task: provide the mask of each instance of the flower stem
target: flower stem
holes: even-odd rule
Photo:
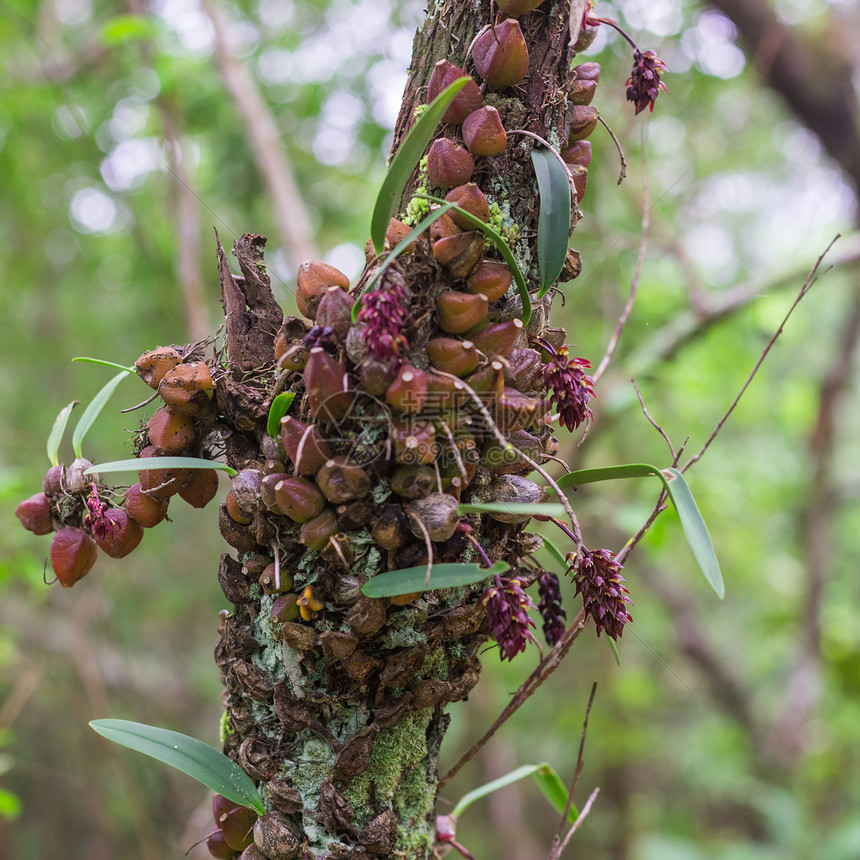
[[[633,39],[625,32],[617,22],[607,18],[589,17],[586,22],[588,26],[594,26],[598,24],[605,24],[611,27],[621,34],[636,51],[641,53],[640,49]]]

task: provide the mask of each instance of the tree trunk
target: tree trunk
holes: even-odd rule
[[[273,300],[262,256],[263,238],[245,235],[234,248],[243,276],[232,276],[219,243],[219,267],[226,320],[227,366],[215,372],[217,414],[197,422],[197,434],[211,450],[223,446],[228,464],[241,472],[234,480],[234,497],[252,521],[242,524],[222,506],[220,529],[239,557],[223,555],[218,578],[234,609],[222,617],[216,657],[225,687],[224,751],[266,789],[261,793],[270,812],[256,823],[254,845],[243,852],[245,858],[424,858],[433,855],[438,750],[448,724],[445,705],[465,698],[479,678],[477,651],[488,635],[482,584],[390,599],[362,597],[360,585],[379,572],[427,564],[427,539],[408,508],[411,491],[396,495],[390,482],[397,467],[427,476],[461,501],[492,499],[495,474],[475,455],[496,439],[467,399],[460,404],[456,439],[464,475],[455,478],[427,463],[417,467],[395,463],[388,412],[372,407],[362,373],[364,341],[360,325],[344,336],[335,355],[345,362],[357,411],[330,421],[306,394],[308,374],[276,368],[275,351],[300,350],[308,327],[300,320],[283,317]],[[296,392],[290,415],[317,428],[326,435],[330,455],[354,459],[369,480],[365,494],[339,496],[328,486],[320,543],[309,539],[307,527],[256,503],[261,472],[290,473],[290,459],[266,430],[267,413],[276,389]],[[507,131],[524,127],[557,145],[566,138],[571,51],[568,47],[567,2],[547,2],[520,20],[530,51],[529,73],[522,84],[484,95],[497,108]],[[491,3],[436,0],[415,40],[412,65],[395,136],[395,148],[413,123],[416,106],[427,101],[427,83],[436,61],[445,58],[468,70],[467,49],[478,31],[491,20]],[[512,136],[501,156],[478,159],[473,179],[518,232],[510,232],[525,275],[533,281],[536,190],[529,155],[534,139]],[[407,363],[427,369],[426,341],[441,334],[434,309],[438,293],[458,286],[450,271],[439,265],[424,239],[397,264],[409,301]],[[472,527],[432,541],[433,562],[479,562],[475,538],[490,559],[515,563],[540,545],[522,526],[472,514],[462,520]],[[520,388],[538,406],[535,418],[498,424],[509,434],[530,429],[538,457],[553,444],[535,374]],[[257,583],[262,573],[273,579],[276,563],[282,588],[299,598],[300,615],[284,623],[271,617],[277,594]],[[492,306],[497,320],[513,319],[518,300],[503,299]],[[536,308],[530,336],[542,334],[545,318]],[[453,438],[436,418],[432,428],[443,445]],[[359,457],[359,439],[379,455]],[[532,469],[521,462],[505,470],[521,474]],[[441,131],[456,138],[460,128],[446,124]],[[516,346],[529,350],[525,331]]]

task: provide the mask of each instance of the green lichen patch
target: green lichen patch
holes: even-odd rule
[[[371,755],[365,772],[351,780],[345,790],[345,794],[352,804],[360,824],[367,823],[362,818],[362,811],[369,810],[371,797],[377,806],[393,803],[405,775],[416,769],[424,770],[429,752],[427,745],[427,728],[433,714],[432,709],[411,712],[396,725],[382,729],[375,738]]]
[[[415,676],[415,680],[421,680],[427,678],[447,678],[450,673],[450,666],[449,655],[443,646],[436,646],[429,651],[426,656],[423,664]]]
[[[392,492],[387,481],[381,480],[372,488],[372,498],[375,504],[380,505],[386,501],[390,496]]]
[[[291,776],[291,783],[302,795],[306,807],[316,808],[322,782],[333,777],[334,754],[330,746],[324,741],[306,729],[297,736],[299,746],[296,754],[294,771]]]
[[[423,768],[416,768],[405,775],[400,784],[395,803],[395,809],[400,819],[398,829],[397,849],[404,852],[408,858],[418,858],[429,857],[434,843],[434,832],[429,822],[435,805],[436,787],[435,781],[429,781]]]
[[[426,641],[426,635],[421,631],[412,626],[405,626],[398,629],[390,629],[387,633],[380,641],[380,649],[387,650],[406,647],[410,647],[421,644]]]
[[[401,629],[407,627],[416,627],[422,624],[427,620],[428,614],[422,600],[420,599],[412,605],[404,607],[398,611],[394,611],[390,612],[387,620],[387,627],[394,629]]]
[[[260,733],[275,740],[281,739],[282,734],[279,723],[272,704],[251,700],[250,707],[256,726]]]
[[[261,595],[260,600],[260,610],[253,624],[255,638],[262,646],[253,659],[256,664],[270,673],[276,681],[284,677],[285,672],[282,652],[286,645],[279,640],[277,635],[279,624],[270,616],[270,610],[275,598],[271,595]]]

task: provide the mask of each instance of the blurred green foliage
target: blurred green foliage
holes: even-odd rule
[[[38,490],[47,464],[43,446],[56,412],[73,397],[87,402],[111,375],[108,369],[69,362],[82,353],[129,364],[146,348],[190,339],[176,265],[179,252],[202,255],[206,313],[214,328],[219,311],[212,225],[227,243],[245,231],[276,237],[276,227],[236,109],[212,60],[212,26],[194,1],[120,4],[111,0],[13,0],[0,15],[0,233],[0,294],[4,315],[0,368],[5,430],[0,445],[0,499],[5,516],[0,553],[0,853],[21,860],[177,856],[208,831],[207,794],[179,775],[106,744],[87,729],[87,720],[110,716],[163,725],[215,743],[220,712],[218,675],[211,658],[219,612],[226,607],[214,574],[223,545],[210,512],[172,508],[173,524],[146,535],[142,549],[120,562],[102,563],[72,592],[43,586],[47,540],[24,533],[11,514],[18,501]],[[564,666],[445,791],[451,800],[521,764],[546,760],[571,779],[590,684],[598,680],[577,804],[598,784],[602,791],[570,854],[624,860],[852,860],[860,855],[860,627],[858,623],[858,398],[848,397],[839,412],[831,490],[839,500],[825,539],[829,565],[821,597],[821,656],[799,682],[794,663],[808,628],[810,439],[824,377],[839,359],[839,338],[857,266],[835,269],[806,299],[714,446],[687,476],[717,546],[727,586],[726,601],[718,602],[701,579],[673,512],[663,514],[626,564],[635,621],[621,644],[622,666],[587,628]],[[556,305],[577,352],[598,363],[628,292],[639,247],[644,176],[648,176],[651,234],[633,315],[595,405],[597,422],[582,448],[564,441],[562,455],[575,468],[644,461],[669,466],[667,447],[643,416],[628,379],[635,377],[651,414],[677,444],[698,451],[742,384],[818,254],[837,230],[850,230],[857,203],[814,139],[759,82],[735,44],[731,24],[693,1],[627,2],[599,4],[663,57],[672,73],[652,117],[634,117],[623,96],[630,56],[618,38],[603,34],[588,55],[604,67],[597,103],[626,149],[629,177],[617,188],[618,159],[609,137],[597,132],[583,219],[573,237],[586,268]],[[252,70],[276,119],[324,260],[357,273],[422,5],[414,0],[244,0],[227,6],[232,48]],[[468,809],[457,835],[477,857],[543,857],[558,822],[536,790],[520,782]],[[589,546],[620,547],[647,517],[657,493],[647,481],[584,487],[573,496]],[[481,733],[536,661],[532,652],[503,667],[490,649],[483,682],[454,716],[445,754],[450,764]],[[143,414],[116,411],[146,398],[147,389],[137,382],[122,389],[86,439],[85,456],[102,461],[128,456],[127,435]],[[199,248],[179,248],[177,186],[164,137],[171,121],[179,128],[197,207]],[[744,283],[757,298],[659,358],[666,344],[705,307]],[[857,16],[858,3],[782,2],[787,18],[813,34],[834,16]],[[295,260],[271,238],[268,254],[281,302],[289,313]],[[805,695],[819,696],[794,752],[775,729]],[[563,585],[570,619],[576,613],[570,583]],[[714,665],[695,658],[701,640]],[[718,679],[737,685],[734,699]]]

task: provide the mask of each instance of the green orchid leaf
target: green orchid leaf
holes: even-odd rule
[[[673,468],[669,468],[662,474],[669,477],[663,481],[678,514],[689,545],[706,579],[720,599],[723,599],[725,591],[724,584],[718,560],[707,527],[690,490],[681,472]]]
[[[74,400],[62,409],[55,420],[47,441],[47,455],[52,466],[59,466],[59,459],[58,454],[60,445],[72,410],[80,401]]]
[[[225,755],[204,742],[180,733],[131,721],[108,719],[94,720],[89,723],[92,729],[109,740],[158,760],[184,773],[219,794],[243,806],[253,809],[261,815],[266,812],[251,778]]]
[[[377,269],[372,277],[363,289],[363,295],[367,294],[387,269],[405,250],[415,240],[434,222],[452,208],[456,208],[454,203],[442,201],[444,205],[430,213],[423,219],[394,247],[385,260]],[[352,306],[351,317],[353,323],[357,322],[362,297],[359,297]]]
[[[563,504],[549,503],[516,503],[494,502],[492,503],[476,503],[460,504],[456,512],[461,516],[472,513],[506,513],[516,515],[538,515],[558,517],[566,516]]]
[[[503,573],[509,569],[509,565],[504,562],[498,562],[490,568],[482,568],[475,564],[459,564],[453,563],[433,564],[429,584],[427,582],[427,566],[422,566],[381,573],[371,578],[361,589],[366,596],[377,598],[422,592],[440,588],[450,588],[474,584],[494,575]]]
[[[534,147],[530,153],[536,176],[540,198],[540,205],[538,218],[537,251],[540,280],[539,297],[543,297],[557,280],[565,263],[568,247],[572,214],[570,181],[567,171],[554,152],[545,148]]]
[[[558,773],[548,763],[544,763],[532,776],[549,802],[559,813],[563,813],[567,803],[569,791],[562,781]],[[572,802],[568,814],[569,823],[574,823],[579,816],[579,810]]]
[[[495,229],[458,205],[453,207],[470,225],[484,233],[493,243],[499,251],[505,262],[511,270],[520,296],[523,308],[522,320],[524,325],[528,324],[531,316],[532,308],[528,287],[518,263],[506,241]],[[413,195],[418,198],[441,204],[446,203],[443,199],[431,195],[421,194]]]
[[[615,466],[587,469],[570,472],[560,477],[556,482],[561,489],[571,488],[590,483],[627,478],[635,478],[651,476],[656,476],[665,482],[660,469],[648,464],[628,464]]]
[[[708,530],[689,488],[681,472],[673,468],[662,470],[648,464],[627,464],[610,467],[581,470],[568,473],[556,481],[560,489],[570,488],[594,482],[625,478],[656,476],[661,480],[677,512],[689,545],[698,564],[707,581],[719,598],[723,599],[725,591],[722,575],[713,545]]]
[[[550,764],[545,762],[539,764],[522,766],[499,778],[468,792],[456,805],[451,814],[458,819],[466,809],[477,800],[524,778],[532,776],[550,803],[559,813],[563,813],[567,802],[568,792],[558,774]],[[568,817],[571,823],[575,822],[579,814],[575,806],[571,805]]]
[[[295,392],[283,392],[275,397],[271,404],[267,420],[267,431],[270,436],[277,438],[279,431],[281,419],[285,416],[295,397]]]
[[[96,395],[86,408],[75,428],[72,441],[74,453],[77,458],[82,458],[82,443],[87,433],[95,422],[115,390],[122,381],[128,377],[129,371],[125,367],[122,372],[113,377]]]
[[[159,469],[212,469],[224,472],[231,477],[237,474],[236,470],[218,461],[204,459],[175,456],[176,457],[160,457],[132,458],[108,462],[94,466],[87,470],[85,474],[94,473],[103,474],[130,471],[141,471]]]
[[[409,132],[393,158],[377,197],[371,220],[371,240],[377,254],[381,254],[384,248],[385,237],[390,221],[394,214],[407,183],[433,136],[447,108],[469,79],[465,77],[455,81],[439,93],[418,118]]]
[[[84,362],[104,366],[113,367],[128,373],[136,373],[135,366],[125,366],[115,362],[83,356],[82,356],[72,358],[72,362]]]

